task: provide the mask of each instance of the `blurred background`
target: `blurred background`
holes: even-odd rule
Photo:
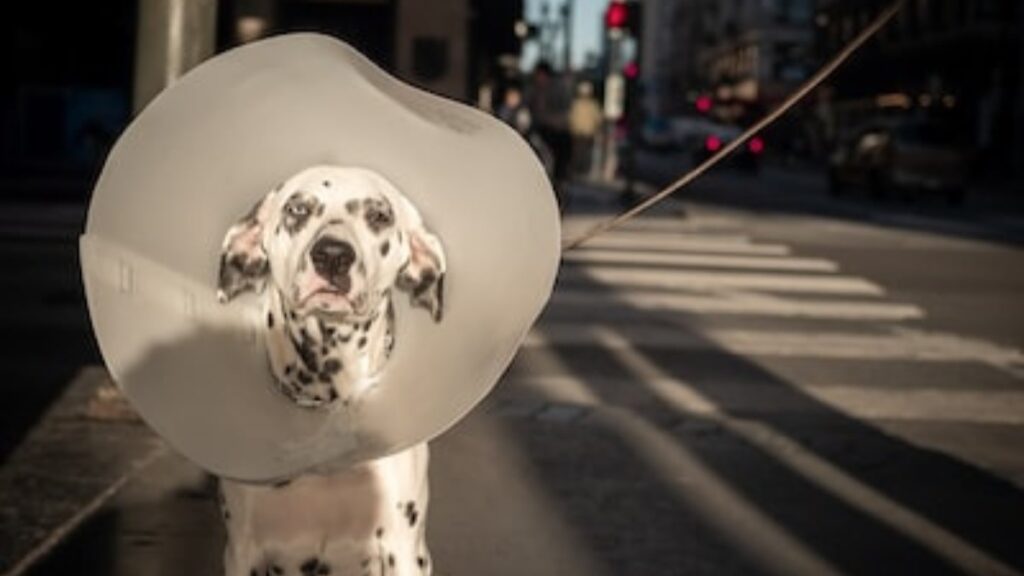
[[[565,255],[553,299],[497,389],[469,417],[433,443],[430,542],[437,574],[1024,574],[1024,257],[1024,6],[1018,0],[907,0],[894,19],[809,97],[700,180],[627,225]],[[649,196],[716,152],[781,102],[889,5],[879,0],[110,0],[102,2],[6,2],[0,22],[0,319],[6,336],[0,359],[0,574],[217,574],[224,540],[210,478],[168,448],[141,423],[110,382],[92,334],[79,276],[77,246],[93,185],[109,150],[130,121],[154,96],[204,59],[242,44],[288,32],[315,31],[341,38],[402,80],[493,114],[523,135],[552,179],[567,238]]]
[[[547,70],[554,82],[544,90],[545,110],[534,121],[555,151],[562,177],[570,106],[583,85],[597,101],[617,143],[591,158],[609,179],[621,170],[608,166],[610,149],[624,145],[661,152],[685,152],[690,160],[712,150],[772,108],[869,22],[884,3],[876,1],[770,0],[759,1],[651,0],[609,3],[605,0],[418,1],[380,0],[176,0],[151,1],[111,0],[100,9],[78,2],[59,7],[22,2],[6,8],[0,164],[4,196],[32,196],[63,192],[84,197],[107,149],[133,115],[170,81],[214,53],[266,36],[295,31],[320,31],[346,40],[386,70],[418,86],[498,113],[509,91],[531,91],[535,70]],[[860,178],[856,171],[872,172],[876,191],[901,184],[939,188],[955,197],[971,186],[1019,177],[1023,146],[1021,12],[1012,0],[914,0],[854,60],[746,150],[773,162],[833,169],[837,180]],[[845,153],[868,133],[868,149],[895,149],[897,158],[864,162]],[[921,164],[944,167],[927,182],[918,174]],[[537,101],[528,105],[537,116]]]

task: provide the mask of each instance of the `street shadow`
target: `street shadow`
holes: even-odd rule
[[[631,349],[640,362],[676,387],[685,385],[718,408],[714,415],[680,409],[644,382],[646,378],[616,355],[596,346],[553,345],[550,350],[569,371],[580,379],[602,404],[624,406],[647,426],[672,438],[681,452],[695,457],[694,466],[707,469],[751,516],[761,515],[782,534],[794,539],[843,574],[909,573],[926,574],[988,573],[1003,564],[1024,571],[1024,548],[1019,547],[1019,536],[1024,530],[1024,496],[1018,488],[988,472],[939,452],[917,447],[868,423],[838,411],[747,358],[733,354],[702,335],[699,319],[633,308],[631,318],[638,323],[671,327],[700,344],[692,350]],[[615,573],[678,574],[694,568],[696,560],[671,555],[687,537],[728,543],[727,557],[744,557],[747,568],[723,571],[729,573],[780,572],[765,565],[755,538],[728,523],[729,509],[719,518],[695,502],[684,485],[658,471],[657,459],[638,457],[644,446],[623,437],[620,430],[595,419],[590,426],[535,426],[520,436],[548,489],[562,499],[561,511]],[[639,571],[629,548],[616,543],[613,533],[627,534],[637,526],[649,526],[643,551],[681,564]],[[546,442],[586,434],[596,443],[574,442],[583,454],[553,454]],[[608,307],[631,308],[605,286],[592,281],[586,289],[606,295]],[[725,381],[745,383],[757,392],[757,403],[736,394],[736,387],[720,385]],[[710,562],[695,573],[718,573]],[[628,520],[619,525],[608,510]],[[602,469],[604,458],[614,463]],[[536,328],[544,334],[544,320]],[[702,547],[689,553],[704,554]]]
[[[215,481],[208,477],[195,483],[186,483],[176,490],[164,492],[160,498],[147,498],[146,489],[137,478],[127,490],[136,492],[114,506],[106,506],[75,529],[60,545],[27,571],[25,576],[131,576],[139,574],[187,574],[199,576],[218,576],[222,575],[221,556],[224,545],[224,536],[215,499]],[[169,467],[168,474],[175,473]]]

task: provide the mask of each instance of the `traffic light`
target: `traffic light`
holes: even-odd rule
[[[641,24],[641,8],[640,3],[636,0],[611,0],[605,13],[605,26],[609,31],[616,30],[628,32],[635,36],[639,35]]]
[[[609,5],[605,14],[605,26],[609,29],[623,29],[626,25],[628,17],[628,9],[624,2],[613,1]]]

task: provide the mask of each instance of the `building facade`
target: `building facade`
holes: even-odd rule
[[[829,106],[837,132],[843,132],[871,117],[884,114],[911,114],[947,123],[956,131],[961,142],[976,151],[981,171],[1010,171],[1022,156],[1024,79],[1021,74],[1024,7],[1019,0],[911,0],[888,26],[828,82]],[[837,51],[889,3],[879,0],[820,0],[816,14],[818,56],[821,61]]]
[[[790,91],[810,74],[813,63],[813,6],[811,0],[701,0],[698,16],[701,36],[697,59],[698,67],[703,73],[704,84],[718,99],[771,105],[783,99]]]
[[[499,74],[501,56],[517,55],[520,44],[513,27],[522,14],[522,0],[167,0],[108,0],[101,8],[93,3],[73,2],[61,8],[61,18],[53,17],[53,7],[46,3],[14,2],[3,9],[0,60],[5,63],[0,102],[0,195],[39,196],[58,190],[69,197],[85,197],[107,152],[131,118],[169,83],[215,53],[270,35],[300,31],[321,32],[347,41],[384,69],[408,82],[441,95],[468,102],[476,100],[476,89]]]
[[[709,94],[721,102],[737,102],[749,108],[764,108],[781,100],[812,71],[814,61],[813,0],[646,0],[643,42],[648,109],[656,115],[673,115],[689,111],[696,94]]]

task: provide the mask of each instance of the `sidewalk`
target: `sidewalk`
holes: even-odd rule
[[[166,452],[163,444],[131,413],[114,401],[104,400],[101,390],[111,390],[105,371],[99,368],[84,368],[0,469],[0,574],[19,574],[33,561],[44,555],[64,537],[95,512],[141,469]]]

